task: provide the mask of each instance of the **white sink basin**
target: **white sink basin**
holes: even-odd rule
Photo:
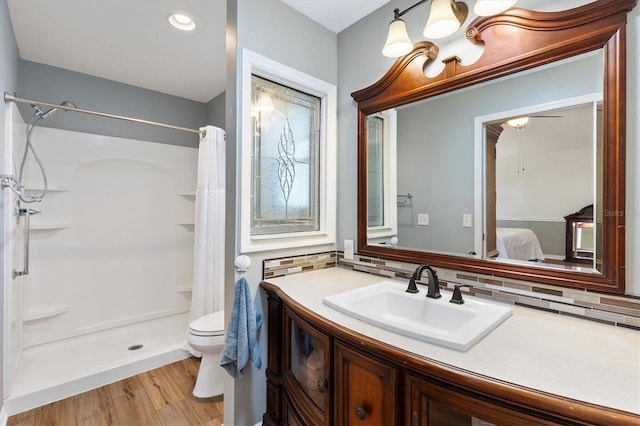
[[[384,281],[379,283],[333,295],[324,298],[323,302],[335,309],[371,324],[417,339],[462,351],[466,351],[510,316],[513,312],[510,307],[495,303],[481,301],[467,297],[464,304],[460,305],[449,303],[451,293],[443,292],[443,297],[439,299],[426,298],[426,289],[420,289],[419,293],[412,294],[405,292],[407,284],[391,281]]]

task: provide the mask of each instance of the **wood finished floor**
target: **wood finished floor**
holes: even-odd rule
[[[199,358],[189,358],[133,377],[9,417],[7,426],[81,426],[104,425],[139,426],[220,426],[223,422],[223,404],[222,397],[205,399],[196,398],[191,394],[200,363]]]

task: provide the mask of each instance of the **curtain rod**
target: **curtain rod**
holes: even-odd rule
[[[27,99],[19,98],[14,94],[6,92],[4,94],[4,101],[7,103],[11,102],[42,106],[53,107],[66,111],[70,111],[77,112],[104,117],[128,121],[140,124],[151,125],[166,128],[194,133],[196,133],[203,137],[207,135],[204,130],[198,130],[177,126],[156,122],[140,119],[116,115],[105,113],[82,109],[65,105],[55,104]]]

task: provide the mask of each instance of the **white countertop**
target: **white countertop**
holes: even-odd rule
[[[640,414],[640,332],[633,330],[517,306],[513,306],[513,315],[466,352],[461,352],[400,335],[369,324],[342,313],[322,303],[322,299],[326,296],[386,280],[382,277],[340,268],[331,268],[264,280],[281,289],[297,303],[329,320],[356,332],[421,356],[503,381],[554,394],[633,413]],[[415,297],[424,297],[427,289],[419,285],[420,293]],[[450,292],[442,290],[443,297],[450,297]],[[409,280],[398,280],[405,283]]]

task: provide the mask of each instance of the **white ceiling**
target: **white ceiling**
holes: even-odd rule
[[[391,0],[280,0],[295,9],[334,32],[338,33],[360,19],[389,2]]]
[[[7,0],[21,59],[32,61],[104,78],[206,103],[225,89],[226,71],[225,40],[226,0],[64,0],[60,1],[42,0]],[[338,32],[390,0],[281,0],[333,31]],[[191,32],[178,31],[167,23],[167,15],[176,12],[182,12],[193,17],[197,25],[196,30]]]
[[[105,1],[89,0],[8,0],[10,14],[21,58],[195,100],[206,102],[224,90],[226,70],[225,59],[225,0],[111,0]],[[196,19],[197,29],[191,32],[178,31],[168,24],[167,15],[178,11],[188,14]]]

